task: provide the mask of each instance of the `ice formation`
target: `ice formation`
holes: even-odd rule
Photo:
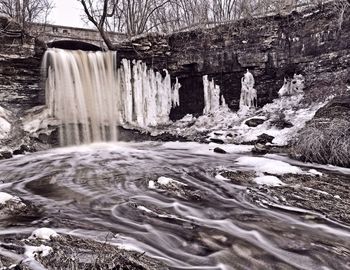
[[[70,145],[100,141],[117,140],[117,125],[121,123],[142,127],[153,126],[169,122],[169,114],[172,106],[179,106],[179,90],[181,86],[177,80],[172,88],[170,75],[164,69],[165,77],[149,68],[140,61],[130,61],[125,59],[121,60],[121,67],[117,69],[116,52],[93,52],[69,51],[58,49],[48,49],[43,60],[43,68],[46,73],[46,103],[49,109],[49,116],[61,120],[60,137],[61,145]]]
[[[204,99],[204,105],[203,114],[208,114],[213,113],[219,110],[220,107],[224,107],[227,105],[223,96],[221,98],[221,106],[220,103],[220,86],[216,85],[213,79],[211,80],[208,79],[208,75],[204,75],[203,78]]]
[[[289,96],[298,94],[303,93],[304,87],[305,87],[304,83],[304,79],[303,75],[298,74],[294,74],[293,78],[292,79],[288,78],[284,78],[284,83],[282,87],[279,91],[278,93],[280,97],[285,96]]]
[[[123,101],[121,112],[121,120],[129,124],[133,124],[140,127],[156,126],[157,125],[169,123],[169,116],[171,108],[179,105],[179,90],[181,86],[177,80],[172,88],[171,78],[167,70],[164,70],[165,75],[164,79],[160,73],[147,68],[146,64],[139,61],[130,61],[123,58],[121,69],[118,71],[121,79],[121,84],[119,88],[121,92],[121,101]]]
[[[240,103],[239,105],[240,109],[244,109],[244,107],[248,107],[248,108],[257,106],[257,92],[254,88],[255,81],[253,76],[248,69],[246,73],[245,73],[244,77],[241,78],[241,90]]]
[[[0,106],[0,139],[2,139],[4,138],[10,133],[11,129],[11,125],[8,120],[8,119],[10,112]]]

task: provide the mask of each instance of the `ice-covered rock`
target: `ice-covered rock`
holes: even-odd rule
[[[8,202],[9,201],[17,202],[21,202],[20,198],[17,197],[10,194],[4,192],[0,192],[0,204],[4,204]]]
[[[31,235],[28,239],[36,239],[47,240],[51,240],[51,238],[59,236],[58,235],[58,234],[55,230],[48,228],[40,228],[35,230],[34,230]]]
[[[305,87],[305,80],[303,76],[303,75],[298,74],[294,74],[293,78],[284,78],[284,83],[282,87],[279,91],[278,93],[280,97],[285,96],[295,95],[298,94],[303,93],[303,91]]]
[[[277,177],[275,176],[260,176],[255,178],[254,177],[254,182],[258,184],[258,185],[275,186],[280,186],[285,184]]]
[[[157,183],[161,185],[168,185],[174,182],[175,181],[171,178],[166,177],[162,176],[163,177],[160,177],[157,179]]]

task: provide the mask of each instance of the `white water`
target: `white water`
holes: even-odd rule
[[[50,116],[58,119],[61,124],[59,137],[61,145],[69,145],[102,141],[117,141],[117,126],[122,123],[140,127],[154,126],[168,123],[171,106],[179,106],[179,90],[181,86],[177,81],[172,88],[170,74],[165,70],[165,77],[149,68],[139,60],[131,62],[125,59],[121,60],[121,67],[117,70],[116,52],[94,52],[72,51],[57,49],[50,49],[44,54],[43,68],[46,73],[46,103],[48,107]]]

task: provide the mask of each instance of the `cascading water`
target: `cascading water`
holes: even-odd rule
[[[116,128],[118,119],[118,109],[117,102],[119,97],[116,88],[118,81],[116,70],[116,54],[113,52],[93,52],[71,51],[56,49],[50,49],[44,54],[43,65],[44,70],[47,71],[46,90],[46,103],[49,109],[50,115],[60,120],[61,124],[59,135],[61,145],[70,145],[98,141],[117,140],[117,132]]]
[[[121,60],[121,67],[117,69],[116,52],[93,52],[71,51],[56,49],[49,49],[45,54],[43,61],[43,68],[46,73],[46,103],[49,109],[50,116],[54,117],[61,121],[61,126],[59,134],[61,145],[70,145],[100,141],[117,141],[117,126],[121,123],[141,127],[155,126],[169,122],[169,114],[172,106],[179,106],[179,90],[181,86],[176,78],[176,82],[172,88],[170,74],[165,70],[165,78],[158,72],[155,72],[140,61],[131,62],[125,59]]]

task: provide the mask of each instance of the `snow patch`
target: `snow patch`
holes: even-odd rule
[[[161,176],[163,177],[159,177],[157,181],[158,184],[163,185],[168,185],[174,182],[175,181],[171,178],[165,177]]]
[[[12,201],[17,203],[22,201],[21,200],[20,198],[4,192],[0,192],[0,204],[4,204],[9,201]]]
[[[229,181],[231,180],[225,177],[220,174],[217,174],[215,177],[215,179],[223,181]]]
[[[44,257],[50,254],[53,250],[51,247],[43,245],[37,246],[32,246],[26,245],[25,248],[25,252],[24,254],[26,257],[34,259],[40,257]]]
[[[313,175],[317,176],[321,176],[320,177],[324,175],[320,172],[314,169],[310,169],[308,172]]]
[[[228,153],[242,153],[251,152],[254,146],[250,145],[245,145],[227,144],[223,144],[209,143],[210,146],[214,147],[218,147],[222,149]]]
[[[285,162],[266,158],[258,157],[241,157],[236,160],[237,164],[237,165],[251,167],[257,172],[264,173],[268,173],[272,174],[281,175],[289,173],[294,174],[303,174],[303,172],[299,167],[293,166]]]
[[[254,178],[254,180],[258,185],[275,186],[280,186],[285,185],[280,179],[275,176],[262,176]]]
[[[56,231],[52,230],[54,229],[46,228],[41,228],[34,230],[31,235],[28,239],[35,239],[48,240],[52,240],[50,239],[59,236]]]
[[[155,182],[156,181],[150,180],[148,183],[148,188],[151,189],[156,189]]]

